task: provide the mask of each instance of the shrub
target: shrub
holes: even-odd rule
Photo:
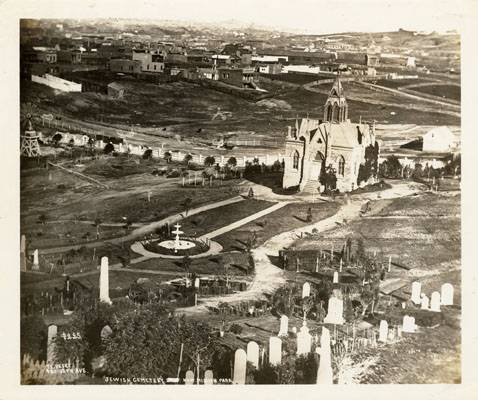
[[[235,334],[241,334],[243,329],[242,326],[241,326],[237,324],[232,324],[231,328],[230,326],[230,331]]]
[[[152,157],[152,149],[147,149],[143,154],[143,159],[148,160],[146,159],[151,159]]]
[[[109,154],[113,152],[114,150],[114,145],[112,143],[108,143],[108,145],[107,143],[103,150],[104,154]]]
[[[213,166],[216,162],[215,158],[212,156],[207,156],[204,161],[204,165],[207,166]]]

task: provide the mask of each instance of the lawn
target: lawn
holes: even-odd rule
[[[181,220],[181,228],[185,233],[186,235],[199,236],[225,226],[272,206],[274,203],[266,201],[253,199],[247,199],[242,201],[194,215]]]
[[[460,101],[461,99],[461,87],[454,85],[431,85],[427,86],[421,86],[415,87],[411,86],[406,89],[408,89],[416,92],[423,93],[435,96],[453,100]]]
[[[251,232],[256,232],[257,245],[261,244],[272,237],[280,233],[291,230],[317,222],[330,216],[336,213],[339,207],[337,203],[329,203],[321,202],[319,203],[310,203],[306,204],[296,203],[291,203],[280,209],[243,226],[237,229],[220,236],[215,239],[223,246],[225,250],[243,250],[248,240],[251,236]],[[308,208],[310,207],[312,211],[312,222],[306,222]]]

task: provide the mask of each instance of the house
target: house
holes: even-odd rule
[[[279,63],[272,63],[270,64],[258,64],[257,67],[258,72],[266,74],[280,74],[282,71],[282,65]]]
[[[324,108],[324,120],[303,118],[300,123],[296,120],[295,128],[289,127],[286,143],[286,152],[283,182],[283,189],[298,186],[300,190],[315,192],[321,185],[320,179],[326,172],[335,176],[336,180],[335,187],[342,192],[350,191],[373,180],[376,174],[378,158],[378,143],[375,139],[375,125],[351,122],[348,118],[348,106],[339,76],[337,77],[330,92]]]
[[[116,72],[137,74],[141,73],[142,65],[141,61],[136,60],[122,59],[112,59],[109,63],[111,73],[112,72]]]
[[[82,60],[82,54],[80,51],[76,50],[61,50],[57,52],[57,59],[59,63],[78,64],[80,64]]]
[[[113,82],[107,85],[107,93],[109,97],[118,98],[123,98],[125,90],[124,86],[123,86],[117,82]]]
[[[142,72],[163,73],[165,67],[164,56],[161,52],[157,51],[152,52],[144,50],[134,50],[132,56],[133,60],[141,62],[141,68]]]
[[[423,151],[428,152],[443,153],[451,151],[453,145],[454,139],[453,134],[449,128],[445,126],[437,127],[431,130],[424,135],[423,136]]]
[[[244,88],[256,88],[254,80],[255,80],[255,69],[250,67],[243,68],[223,67],[218,67],[218,80],[225,83],[239,87]]]
[[[369,67],[375,67],[379,66],[380,58],[378,55],[366,54],[365,57],[365,65]]]

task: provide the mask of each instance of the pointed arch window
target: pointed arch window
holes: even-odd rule
[[[299,152],[296,150],[293,155],[293,169],[296,169],[296,171],[299,167]]]
[[[338,162],[338,173],[340,176],[344,176],[345,168],[345,158],[342,156],[340,156]]]
[[[329,104],[327,107],[327,110],[326,121],[332,121],[332,105]]]

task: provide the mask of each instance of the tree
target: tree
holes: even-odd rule
[[[184,269],[187,274],[190,272],[191,260],[191,258],[187,255],[183,257],[181,263],[182,268]]]
[[[109,154],[113,152],[114,150],[114,145],[110,142],[108,143],[107,143],[103,150],[104,154]]]
[[[164,154],[164,158],[167,163],[170,163],[172,160],[172,154],[168,151],[167,150]]]
[[[147,149],[143,154],[143,159],[148,160],[152,158],[152,153],[153,155],[152,149]]]
[[[186,165],[189,165],[192,159],[193,158],[191,154],[190,155],[189,153],[185,155],[184,160],[183,160]]]
[[[192,199],[188,197],[187,199],[186,197],[180,205],[184,208],[186,217],[192,205]]]
[[[21,333],[20,337],[21,341],[21,355],[28,354],[35,360],[45,360],[46,356],[45,352],[47,341],[47,328],[42,318],[34,315],[35,316],[23,317],[21,320]]]
[[[399,160],[397,156],[393,155],[391,155],[387,157],[387,158],[380,166],[380,175],[386,178],[399,178],[401,175],[402,167]]]
[[[59,133],[56,133],[52,138],[52,140],[54,144],[55,147],[59,145],[59,143],[62,139],[63,136]]]
[[[216,162],[214,157],[212,156],[207,156],[204,160],[204,164],[205,166],[209,166],[209,167],[214,165]]]
[[[38,222],[42,224],[43,225],[45,224],[47,220],[47,216],[45,214],[41,214],[38,218]]]
[[[229,167],[233,168],[237,166],[237,159],[233,156],[228,159],[227,164]]]

